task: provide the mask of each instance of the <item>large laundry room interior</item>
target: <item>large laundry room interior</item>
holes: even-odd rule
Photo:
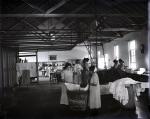
[[[25,119],[66,118],[88,118],[111,119],[150,119],[150,85],[149,81],[150,69],[149,65],[150,57],[149,52],[150,36],[149,38],[150,10],[150,2],[147,0],[0,0],[0,118],[9,119]]]

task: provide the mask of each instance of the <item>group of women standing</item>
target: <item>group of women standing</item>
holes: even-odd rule
[[[62,73],[62,79],[64,82],[71,83],[79,84],[82,89],[88,85],[89,85],[88,103],[88,105],[89,109],[93,110],[98,109],[102,106],[101,105],[100,88],[99,79],[96,68],[95,66],[90,66],[89,68],[89,60],[88,58],[84,58],[81,66],[79,59],[78,61],[77,59],[75,66],[74,64],[74,69],[72,72],[71,68],[71,64],[67,62]],[[62,89],[62,93],[60,103],[61,104],[69,105],[68,103],[67,94],[67,90],[63,84]]]

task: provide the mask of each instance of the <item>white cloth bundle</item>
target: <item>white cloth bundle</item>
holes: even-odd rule
[[[81,88],[79,84],[67,83],[65,83],[65,85],[67,89],[67,90],[72,91],[79,91],[79,90],[83,91],[87,91],[89,87],[88,84],[85,88]]]
[[[126,85],[135,84],[140,84],[136,86],[136,95],[139,96],[140,94],[140,92],[144,92],[146,87],[145,84],[146,86],[145,82],[144,84],[141,82],[139,82],[127,77],[128,78],[123,78],[110,83],[109,82],[110,87],[109,89],[110,93],[112,93],[114,98],[124,105],[125,105],[127,104],[129,99],[128,90],[127,91]]]

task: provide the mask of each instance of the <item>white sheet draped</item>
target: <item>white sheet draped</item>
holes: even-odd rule
[[[148,87],[147,84],[148,83],[145,83],[139,82],[127,77],[128,78],[124,78],[114,81],[115,82],[110,82],[109,85],[110,85],[109,89],[110,93],[112,93],[114,98],[124,105],[126,105],[128,102],[129,98],[128,91],[126,87],[126,85],[135,84],[140,84],[138,85],[137,85],[135,91],[136,91],[136,95],[139,96],[141,92],[143,92],[146,90],[144,89]]]

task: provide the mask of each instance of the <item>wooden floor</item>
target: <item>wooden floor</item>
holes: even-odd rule
[[[52,119],[65,118],[63,119],[70,118],[74,118],[72,119],[78,118],[78,119],[82,118],[91,119],[89,118],[108,119],[137,119],[137,116],[135,110],[130,110],[123,108],[121,104],[119,102],[112,98],[112,95],[106,95],[102,96],[102,108],[100,109],[98,114],[96,115],[91,114],[89,111],[84,112],[78,111],[72,111],[67,107],[63,106],[59,104],[60,100],[61,90],[60,84],[51,84],[48,82],[42,81],[44,82],[40,82],[40,84],[33,84],[28,87],[24,86],[16,88],[13,95],[12,96],[12,105],[8,108],[7,108],[6,112],[3,117],[3,118],[8,119],[48,119],[46,118]]]

